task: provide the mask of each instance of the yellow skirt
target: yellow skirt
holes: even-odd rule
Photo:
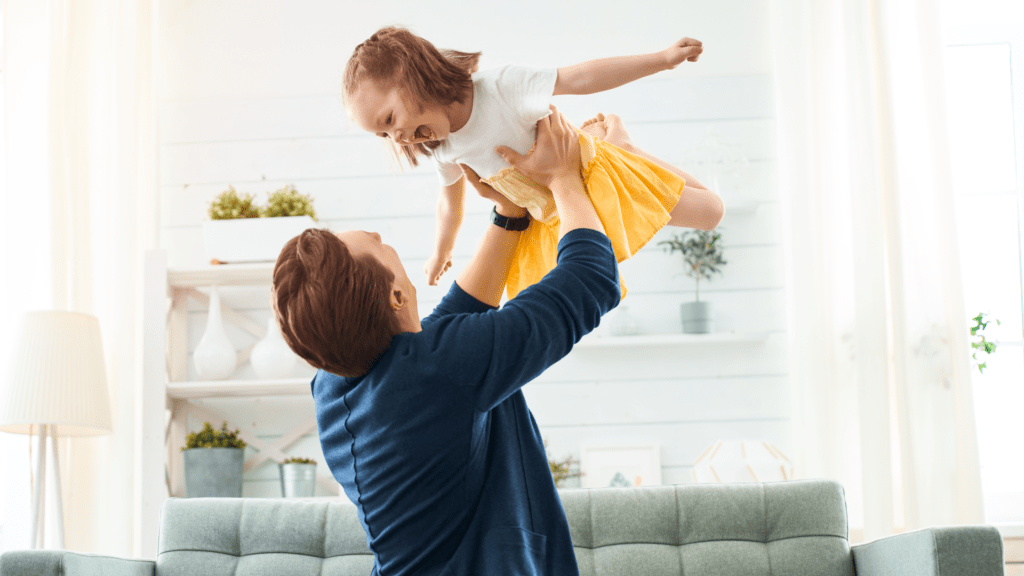
[[[637,252],[670,220],[670,212],[677,203],[685,183],[682,178],[657,164],[580,131],[580,138],[583,181],[589,196],[612,244],[618,261],[622,262]],[[506,285],[508,298],[513,298],[523,289],[538,282],[556,265],[559,234],[559,222],[550,190],[534,182],[517,170],[509,168],[485,181],[518,205],[527,208],[534,220],[520,238]],[[627,290],[620,278],[623,298]]]

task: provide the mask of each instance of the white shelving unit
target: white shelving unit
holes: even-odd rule
[[[292,428],[274,442],[269,442],[212,410],[193,401],[208,398],[246,398],[288,395],[310,396],[310,379],[188,381],[188,308],[190,299],[207,306],[210,298],[198,288],[209,286],[248,286],[255,290],[269,290],[274,263],[209,266],[178,270],[167,269],[165,251],[155,250],[146,253],[144,288],[144,385],[142,397],[142,437],[139,447],[139,460],[142,464],[140,529],[144,557],[155,557],[160,510],[167,497],[184,497],[184,480],[181,451],[188,429],[188,417],[214,422],[227,421],[230,428],[238,428],[240,437],[259,453],[245,461],[245,469],[249,470],[267,460],[281,460],[289,456],[284,451],[304,435],[316,429],[315,415],[310,414],[299,419]],[[222,306],[223,319],[253,334],[257,341],[265,335],[265,328],[242,314]],[[332,477],[320,474],[316,480],[328,493],[339,494],[339,487]],[[251,347],[238,352],[238,365],[248,361]],[[164,454],[164,458],[154,458],[153,454]]]
[[[602,349],[641,346],[645,347],[658,346],[688,346],[711,345],[740,344],[755,344],[765,342],[769,336],[769,332],[742,333],[726,332],[701,334],[668,334],[617,336],[585,336],[573,349]]]

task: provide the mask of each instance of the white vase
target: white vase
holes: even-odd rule
[[[279,329],[276,319],[273,315],[269,318],[266,336],[255,345],[251,353],[250,360],[255,373],[260,379],[281,379],[290,375],[296,363],[297,357],[287,345]]]
[[[237,353],[228,338],[223,323],[219,294],[216,286],[211,286],[210,302],[207,325],[203,335],[193,354],[194,364],[200,379],[205,380],[218,380],[228,378],[234,371],[237,361]]]
[[[610,331],[612,336],[625,336],[638,335],[640,332],[640,327],[629,311],[628,305],[620,305],[615,310],[612,320]]]

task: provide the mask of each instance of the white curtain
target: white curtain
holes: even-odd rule
[[[968,319],[963,306],[946,133],[941,31],[937,3],[926,0],[774,0],[772,19],[776,83],[779,177],[786,201],[792,373],[798,477],[832,477],[845,485],[853,527],[862,527],[864,540],[927,526],[982,522],[981,486],[969,370]]]
[[[22,162],[5,180],[8,200],[26,192],[11,187],[28,182],[47,210],[38,214],[40,221],[25,229],[40,237],[31,248],[33,266],[47,268],[31,278],[37,292],[50,295],[46,303],[22,291],[12,297],[14,310],[33,308],[67,309],[96,315],[100,321],[112,407],[114,433],[95,438],[61,440],[62,472],[67,548],[84,552],[132,556],[140,549],[134,524],[137,513],[137,401],[141,378],[141,263],[143,250],[156,246],[154,110],[151,69],[153,57],[153,0],[6,0],[6,64],[37,80],[31,85],[18,83],[19,77],[5,76],[5,118],[19,115],[16,96],[33,101],[33,117],[15,126],[8,123],[5,137],[7,166]],[[28,152],[19,147],[21,137],[35,144]],[[7,236],[9,251],[22,243]],[[32,35],[20,33],[30,27]]]

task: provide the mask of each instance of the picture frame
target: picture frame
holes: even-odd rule
[[[661,470],[660,445],[653,443],[648,444],[588,445],[582,446],[580,463],[582,475],[581,484],[583,488],[648,486],[662,485]]]

